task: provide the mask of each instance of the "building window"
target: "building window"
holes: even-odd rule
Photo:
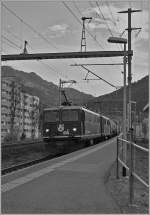
[[[2,132],[7,132],[7,129],[2,129]]]

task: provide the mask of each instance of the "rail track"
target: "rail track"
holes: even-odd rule
[[[7,174],[15,171],[21,169],[31,166],[35,165],[36,164],[41,163],[48,160],[58,157],[62,156],[63,155],[67,153],[58,153],[56,154],[51,154],[39,159],[34,160],[23,163],[16,165],[11,166],[6,168],[3,168],[1,171],[1,175],[5,175]],[[82,147],[80,148],[76,148],[75,150],[75,148],[69,152],[67,154],[72,152],[78,150],[82,149]],[[103,140],[101,143],[104,142]],[[88,147],[90,147],[89,145]]]
[[[32,166],[36,164],[41,163],[48,160],[53,159],[53,158],[61,156],[61,154],[59,155],[60,154],[56,154],[58,155],[48,156],[38,159],[28,162],[23,163],[16,165],[6,168],[2,169],[1,171],[1,175],[5,175],[11,172],[21,169],[31,166]]]
[[[57,152],[57,153],[46,155],[45,157],[30,161],[19,164],[13,165],[12,166],[1,169],[1,175],[5,175],[7,174],[15,171],[21,169],[31,166],[32,166],[36,164],[41,163],[48,160],[58,157],[62,156],[63,155],[67,153],[63,152]],[[74,148],[74,149],[69,151],[67,154],[77,150],[79,150],[82,148]],[[9,146],[12,148],[13,148],[13,146]],[[9,147],[8,145],[7,147]],[[14,145],[15,147],[15,144]]]
[[[48,160],[58,157],[62,156],[62,155],[66,154],[66,153],[60,152],[62,153],[53,154],[46,156],[42,158],[27,162],[16,165],[13,165],[9,167],[5,168],[4,167],[1,171],[1,175],[5,175],[7,174],[15,171],[21,169],[31,166],[35,165],[36,164],[41,163]],[[82,149],[81,148],[78,148],[74,149],[69,152],[67,154],[72,152],[78,150]]]

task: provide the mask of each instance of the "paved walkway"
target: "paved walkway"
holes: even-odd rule
[[[105,145],[101,144],[72,153],[56,159],[52,161],[49,161],[31,168],[24,170],[2,177],[2,212],[5,213],[50,213],[97,213],[119,213],[121,212],[105,187],[104,182],[104,178],[116,157],[116,146],[115,142],[111,143],[110,139]]]

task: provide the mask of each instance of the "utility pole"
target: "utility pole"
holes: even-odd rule
[[[131,66],[132,56],[130,55],[128,55],[128,96],[129,110],[129,114],[128,118],[129,122],[129,130],[131,130],[131,85],[132,79]],[[131,13],[136,12],[141,12],[141,10],[133,10],[130,8],[129,7],[127,11],[121,11],[117,13],[128,13],[128,28],[124,30],[127,30],[128,32],[128,51],[131,51],[131,34],[132,30],[137,30],[142,28],[132,28],[131,25]]]
[[[127,93],[126,80],[126,63],[127,59],[126,54],[126,44],[124,44],[124,54],[125,52],[123,60],[124,62],[124,70],[123,74],[124,78],[124,84],[123,95],[124,93],[123,98],[123,137],[126,141],[127,137],[127,125],[126,127],[127,121],[127,101],[126,97],[127,97],[126,91]],[[123,159],[126,164],[127,160],[127,155],[126,157],[127,151],[127,145],[125,144],[123,144]],[[126,168],[123,166],[122,172],[123,176],[126,176]]]
[[[82,32],[81,45],[81,52],[83,51],[83,47],[85,52],[86,52],[86,43],[85,30],[85,21],[88,20],[89,20],[89,23],[92,19],[92,17],[83,17],[81,18],[83,22]]]
[[[126,44],[124,44],[124,48],[125,54],[123,59],[124,63],[123,78],[124,82],[123,80],[124,85],[123,92],[123,138],[126,139],[126,133],[127,129],[126,126],[126,122],[127,116],[126,118],[127,112],[127,105],[126,92],[126,88],[127,90],[126,85],[126,60],[127,62],[126,53]],[[126,162],[126,158],[124,159]],[[124,156],[126,157],[126,155]]]
[[[132,80],[131,65],[131,61],[132,59],[131,55],[128,55],[128,96],[129,110],[128,119],[129,129],[130,137],[129,137],[131,142],[132,142],[133,132],[132,131],[131,113],[131,84]],[[133,173],[133,148],[132,143],[130,145],[130,160],[129,177],[129,186],[130,200],[130,204],[133,204],[134,195],[133,182],[134,178]],[[142,29],[140,28],[132,28],[131,25],[131,13],[136,12],[141,12],[141,10],[133,10],[130,8],[129,7],[127,11],[121,11],[118,13],[128,13],[128,28],[126,29],[128,32],[128,51],[132,50],[131,49],[131,34],[132,30]]]

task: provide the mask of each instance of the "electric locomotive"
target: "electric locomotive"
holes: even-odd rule
[[[44,109],[43,116],[43,140],[49,144],[49,145],[58,146],[62,145],[60,146],[71,144],[71,142],[80,144],[82,143],[86,145],[91,145],[112,136],[116,133],[116,127],[112,120],[104,116],[89,110],[83,107],[79,106],[61,106],[54,108],[50,108]]]

